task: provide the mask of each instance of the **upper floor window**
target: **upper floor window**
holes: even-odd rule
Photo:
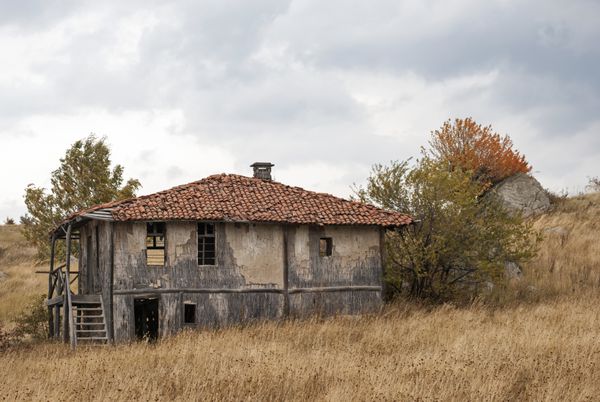
[[[164,266],[166,257],[165,248],[165,222],[153,222],[151,223],[147,223],[146,251],[147,266]]]
[[[197,233],[198,231],[198,265],[216,265],[216,248],[215,225],[212,223],[198,223]]]

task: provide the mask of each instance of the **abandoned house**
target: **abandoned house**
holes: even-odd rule
[[[79,242],[78,272],[71,271],[70,258],[58,267],[51,258],[47,304],[50,312],[50,336],[71,342],[72,347],[83,341],[125,342],[137,339],[162,337],[185,327],[211,327],[261,319],[276,319],[289,316],[300,317],[313,313],[332,314],[337,313],[352,314],[370,311],[381,306],[383,259],[383,238],[385,231],[412,223],[407,215],[271,181],[271,163],[254,163],[254,177],[222,174],[153,194],[92,207],[69,216],[52,234],[52,254],[59,240],[64,240],[70,256],[74,241]]]

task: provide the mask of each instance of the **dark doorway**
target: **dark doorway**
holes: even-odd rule
[[[158,321],[159,317],[158,313],[159,307],[159,302],[158,298],[153,298],[151,299],[145,298],[143,299],[135,299],[134,302],[135,329],[136,337],[141,340],[147,340],[152,341],[158,339]]]

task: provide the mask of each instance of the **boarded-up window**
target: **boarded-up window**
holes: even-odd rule
[[[320,239],[319,248],[319,253],[321,257],[331,256],[332,254],[332,249],[333,245],[332,242],[332,238],[328,237],[326,238],[322,238]]]
[[[216,248],[215,225],[211,223],[198,223],[198,265],[215,265],[216,259]]]
[[[165,252],[165,222],[153,222],[147,224],[146,250],[147,264],[149,266],[164,266],[166,257]]]

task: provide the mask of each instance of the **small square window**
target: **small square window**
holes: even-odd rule
[[[184,324],[195,324],[196,322],[196,304],[189,303],[185,303],[184,306]]]
[[[320,238],[319,249],[319,253],[321,257],[331,256],[332,254],[332,250],[333,246],[332,242],[332,238],[328,237],[326,238]]]

